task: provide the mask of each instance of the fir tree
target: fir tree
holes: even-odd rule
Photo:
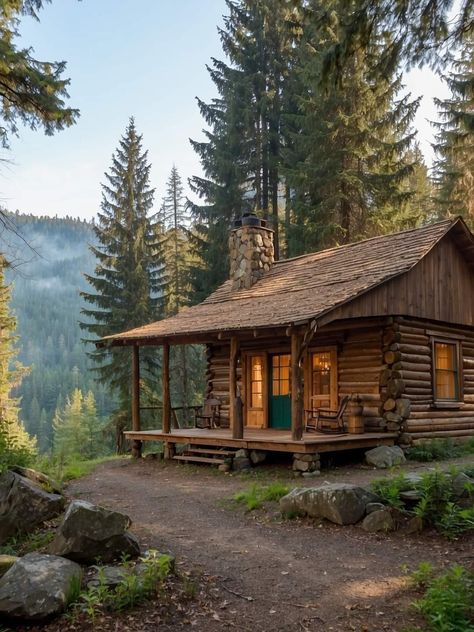
[[[442,121],[436,124],[438,131],[434,147],[437,155],[437,159],[434,166],[434,177],[437,189],[436,196],[440,216],[462,214],[471,226],[474,227],[474,61],[474,37],[471,35],[458,60],[453,60],[451,72],[443,78],[451,90],[450,98],[443,100],[435,99]]]
[[[2,0],[0,11],[0,39],[2,63],[0,65],[0,115],[2,122],[0,129],[0,140],[3,146],[8,146],[9,135],[18,133],[18,123],[29,126],[32,130],[42,127],[48,135],[73,124],[78,116],[78,110],[66,107],[64,100],[68,97],[67,90],[69,80],[62,78],[66,62],[41,62],[32,57],[32,48],[18,49],[15,40],[19,35],[18,30],[21,16],[26,14],[37,18],[37,13],[44,3],[40,0]]]
[[[12,464],[25,465],[33,458],[36,452],[36,440],[30,437],[18,419],[19,407],[19,401],[11,396],[12,388],[17,387],[26,370],[17,362],[12,369],[11,364],[17,353],[14,348],[15,338],[14,333],[16,325],[15,319],[9,311],[10,287],[4,284],[4,271],[6,263],[2,256],[0,260],[0,472]]]
[[[324,55],[333,42],[344,21],[347,4],[330,0],[324,6],[333,12],[332,29],[323,29],[318,18],[320,4],[314,1],[308,9],[298,60],[298,75],[300,84],[299,115],[293,118],[293,142],[286,154],[286,174],[292,190],[294,213],[292,230],[290,236],[290,254],[297,254],[341,243],[347,243],[368,235],[384,232],[396,226],[397,213],[410,194],[403,186],[413,167],[409,153],[414,139],[409,126],[418,105],[418,101],[410,102],[409,97],[397,98],[401,85],[400,75],[382,77],[373,71],[371,60],[376,57],[382,45],[381,40],[375,49],[365,51],[349,59],[338,83],[323,89],[321,83]]]
[[[142,150],[142,137],[137,134],[133,118],[127,128],[112,159],[112,167],[106,175],[98,224],[94,228],[99,246],[91,246],[91,250],[97,259],[95,275],[85,275],[95,292],[82,292],[86,302],[92,305],[92,309],[83,309],[82,313],[91,320],[80,325],[96,339],[145,324],[162,317],[162,302],[163,262],[158,221],[156,215],[152,214],[154,191],[149,185],[150,165],[147,152]],[[131,362],[126,361],[123,348],[105,347],[91,352],[100,380],[117,392],[119,399],[119,408],[115,416],[118,437],[130,416],[131,396]],[[153,353],[144,349],[141,354],[141,376],[144,392],[151,392],[156,378],[157,361]]]

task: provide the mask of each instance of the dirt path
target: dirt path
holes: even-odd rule
[[[408,606],[412,597],[407,590],[402,567],[415,568],[420,561],[428,560],[439,566],[472,559],[473,537],[450,543],[434,535],[412,536],[367,534],[358,527],[340,527],[326,523],[319,526],[309,521],[282,521],[277,511],[249,514],[225,501],[238,490],[248,487],[250,480],[216,474],[207,468],[189,468],[178,465],[144,461],[137,463],[119,461],[105,464],[90,475],[69,485],[69,494],[127,512],[134,522],[133,530],[139,537],[143,546],[173,552],[184,566],[213,576],[211,592],[215,598],[215,615],[203,614],[192,627],[197,630],[222,630],[229,626],[239,630],[329,630],[394,631],[410,624],[412,615]],[[358,469],[323,473],[317,484],[328,480],[364,482],[375,475],[372,471]]]

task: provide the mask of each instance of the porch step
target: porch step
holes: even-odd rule
[[[235,450],[225,450],[219,449],[205,448],[195,447],[191,446],[189,450],[187,450],[187,454],[193,453],[214,454],[222,456],[235,456]]]
[[[184,454],[182,455],[177,455],[172,458],[175,460],[188,462],[205,463],[209,463],[215,465],[219,465],[224,463],[226,460],[212,457],[197,456],[192,454]]]

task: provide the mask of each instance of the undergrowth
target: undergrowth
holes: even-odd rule
[[[104,568],[98,567],[98,584],[80,592],[70,609],[69,616],[72,620],[76,620],[81,614],[85,614],[94,627],[98,616],[106,612],[119,612],[130,609],[159,593],[165,580],[173,570],[173,558],[165,554],[161,554],[157,551],[151,550],[146,557],[140,558],[140,564],[135,566],[129,561],[124,561],[122,565],[124,570],[123,575],[117,586],[111,587],[107,585]]]
[[[11,538],[0,547],[0,554],[6,555],[21,556],[43,549],[54,539],[54,530],[49,530],[41,529],[30,534],[15,536]]]
[[[407,456],[409,460],[420,461],[424,462],[445,460],[471,454],[474,454],[474,437],[463,443],[457,443],[452,439],[433,439],[428,441],[422,442],[415,446],[409,448],[407,452]]]
[[[385,504],[401,509],[405,507],[401,494],[401,492],[411,489],[417,492],[418,498],[412,508],[407,512],[419,517],[424,525],[433,527],[447,537],[452,538],[468,531],[474,531],[474,486],[468,482],[463,486],[467,496],[461,499],[453,486],[453,480],[459,472],[454,469],[447,473],[438,470],[424,473],[419,482],[412,483],[403,475],[376,480],[372,484],[372,488]]]
[[[427,562],[423,562],[412,575],[412,580],[416,586],[424,591],[423,596],[414,603],[414,607],[423,615],[432,632],[474,632],[474,572],[456,564],[440,575],[436,575],[432,566]]]
[[[279,482],[275,482],[267,486],[258,486],[257,484],[253,484],[248,490],[241,491],[234,495],[234,500],[239,503],[245,504],[247,511],[251,511],[262,507],[263,503],[268,502],[276,502],[289,493],[289,487]]]

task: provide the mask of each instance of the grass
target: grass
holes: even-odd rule
[[[74,458],[68,462],[64,462],[59,459],[52,457],[45,457],[39,458],[33,466],[36,469],[42,472],[61,483],[83,477],[91,472],[99,465],[105,462],[128,457],[123,457],[115,455],[111,456],[110,455],[89,459],[84,459]]]
[[[4,544],[0,548],[0,554],[19,556],[25,555],[45,548],[54,538],[54,531],[50,529],[48,530],[40,529],[32,533],[22,536],[18,536],[11,538]]]
[[[123,577],[117,586],[113,588],[107,585],[103,570],[99,566],[98,573],[98,585],[82,591],[71,605],[70,618],[74,620],[85,614],[94,627],[97,617],[106,612],[121,612],[132,608],[157,594],[168,576],[173,572],[173,557],[151,549],[147,556],[140,559],[141,569],[137,570],[132,563],[127,561],[122,563],[124,570]]]
[[[255,483],[249,488],[234,495],[233,499],[238,503],[246,506],[247,511],[252,511],[261,508],[265,502],[278,502],[281,498],[289,493],[290,489],[288,486],[278,482],[274,482],[267,486],[260,486]]]
[[[467,455],[474,454],[474,438],[470,438],[468,441],[460,443],[456,442],[451,439],[434,439],[423,442],[415,446],[409,448],[407,452],[407,456],[409,460],[425,462],[436,461],[440,461]]]
[[[432,632],[474,632],[474,572],[456,564],[440,575],[436,575],[432,566],[424,561],[412,575],[413,582],[424,591],[423,596],[414,603],[414,607],[422,614]]]

